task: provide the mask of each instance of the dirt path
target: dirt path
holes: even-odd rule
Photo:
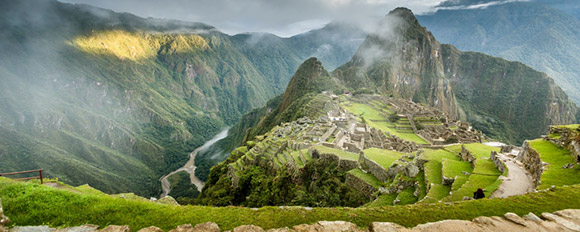
[[[205,183],[198,178],[195,174],[196,167],[195,164],[195,159],[199,151],[205,149],[209,147],[218,141],[226,137],[228,133],[229,128],[226,128],[219,133],[210,140],[205,143],[200,147],[199,147],[190,153],[190,158],[186,164],[182,167],[160,178],[162,186],[162,193],[160,197],[162,198],[166,196],[170,193],[171,189],[170,187],[171,185],[168,179],[170,176],[182,171],[185,171],[190,174],[191,183],[195,185],[200,193]]]
[[[528,173],[520,162],[516,161],[515,157],[513,153],[504,153],[499,155],[500,160],[507,166],[508,172],[508,177],[500,176],[503,180],[502,184],[499,187],[491,196],[497,198],[503,198],[516,195],[521,195],[533,191],[533,186],[531,178]]]

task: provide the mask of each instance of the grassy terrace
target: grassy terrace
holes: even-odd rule
[[[445,150],[439,149],[441,150],[424,149],[423,157],[430,162],[425,163],[425,174],[427,179],[431,185],[431,188],[427,194],[429,198],[423,201],[427,203],[435,202],[447,196],[451,190],[450,186],[446,186],[442,184],[443,167],[442,164],[443,159],[454,160],[458,159],[455,154]]]
[[[550,163],[545,168],[541,178],[542,183],[538,187],[538,189],[546,189],[553,185],[558,186],[575,184],[580,183],[580,170],[578,167],[571,169],[563,169],[561,167],[569,163],[575,162],[575,158],[569,154],[571,152],[550,142],[539,139],[537,140],[529,141],[530,146],[539,153],[543,162]]]
[[[367,173],[365,173],[361,170],[359,168],[351,170],[348,172],[357,177],[376,188],[382,187],[384,184],[384,183],[377,179],[374,175]]]
[[[351,112],[359,115],[364,118],[369,126],[373,127],[385,132],[388,132],[401,138],[408,141],[412,141],[418,144],[429,144],[424,139],[411,132],[412,133],[404,133],[400,132],[395,129],[395,125],[387,121],[388,119],[382,116],[379,111],[367,105],[352,102],[349,104],[343,104],[343,108],[344,107]]]
[[[406,154],[400,152],[389,150],[375,148],[365,149],[364,152],[365,156],[372,160],[376,162],[384,168],[387,169],[392,165],[392,163],[400,158]]]
[[[534,193],[502,199],[485,199],[473,201],[396,206],[359,208],[315,208],[310,210],[300,207],[292,208],[264,207],[257,210],[241,207],[172,206],[136,199],[126,199],[105,195],[95,190],[86,187],[72,188],[65,186],[59,189],[32,183],[22,183],[0,178],[0,196],[3,202],[6,215],[13,221],[13,225],[33,225],[74,226],[89,223],[104,227],[111,224],[128,225],[134,230],[154,225],[167,231],[181,224],[194,224],[206,222],[215,222],[224,230],[230,230],[237,226],[251,224],[259,226],[265,229],[287,227],[305,223],[309,224],[323,220],[333,221],[338,220],[349,221],[363,227],[369,226],[371,222],[382,221],[390,221],[406,226],[414,226],[418,224],[448,219],[462,219],[469,220],[479,216],[500,216],[509,211],[521,215],[531,212],[538,214],[571,208],[580,208],[580,201],[576,200],[580,193],[580,186],[559,187],[548,191]]]
[[[466,182],[463,178],[458,181],[465,181],[465,184],[459,186],[459,183],[451,187],[457,189],[442,200],[447,201],[460,201],[465,196],[472,197],[474,192],[479,188],[485,189],[486,196],[490,196],[499,186],[501,182],[498,178],[501,174],[493,162],[489,158],[492,151],[499,152],[499,148],[489,146],[477,143],[463,145],[478,159],[472,173],[467,179]],[[448,146],[447,149],[458,152],[461,152],[461,145]]]
[[[322,153],[329,153],[337,155],[340,159],[355,160],[355,161],[358,160],[359,156],[358,154],[353,153],[345,151],[338,149],[331,148],[324,146],[318,145],[320,146],[313,146],[312,148],[317,150]]]

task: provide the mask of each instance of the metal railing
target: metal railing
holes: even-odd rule
[[[39,169],[37,170],[33,170],[16,172],[4,173],[0,173],[0,176],[19,175],[18,174],[34,173],[37,172],[39,173],[39,176],[28,177],[22,178],[16,178],[13,180],[25,180],[36,179],[40,179],[41,184],[43,184],[43,174],[42,176],[43,169]]]

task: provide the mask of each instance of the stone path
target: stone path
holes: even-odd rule
[[[534,186],[531,177],[520,162],[515,159],[515,155],[517,154],[517,150],[513,150],[512,152],[516,151],[516,153],[502,153],[498,154],[498,158],[505,164],[508,170],[508,177],[500,176],[502,183],[499,187],[491,196],[497,198],[503,198],[516,195],[521,195],[530,192],[534,191]]]

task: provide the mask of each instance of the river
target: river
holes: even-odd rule
[[[200,193],[205,183],[198,178],[195,174],[196,167],[195,164],[195,158],[198,152],[209,147],[214,144],[220,140],[225,138],[228,134],[229,128],[225,128],[211,139],[203,144],[203,145],[197,148],[192,152],[190,153],[190,157],[187,163],[182,167],[166,175],[161,177],[160,179],[162,186],[162,193],[161,198],[167,196],[170,192],[170,183],[168,177],[177,173],[181,171],[187,171],[190,175],[191,183],[195,185]]]

